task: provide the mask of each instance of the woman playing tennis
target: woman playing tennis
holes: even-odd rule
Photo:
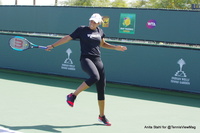
[[[54,48],[58,46],[66,43],[73,39],[80,39],[81,53],[80,61],[82,69],[89,75],[89,78],[84,81],[73,93],[69,94],[66,98],[67,98],[66,102],[72,107],[74,106],[74,102],[79,93],[87,89],[94,84],[96,84],[97,93],[98,95],[99,115],[98,119],[102,122],[107,126],[111,126],[111,124],[105,116],[104,112],[105,106],[105,91],[106,81],[104,68],[103,63],[101,59],[101,56],[100,47],[108,49],[118,50],[119,51],[124,51],[128,49],[124,46],[120,46],[112,45],[108,43],[104,40],[105,35],[103,31],[99,26],[103,21],[102,22],[102,17],[99,13],[95,13],[90,17],[89,22],[89,26],[81,26],[76,29],[72,34],[68,35],[67,35],[53,44],[52,45],[48,45],[46,50],[49,51]]]

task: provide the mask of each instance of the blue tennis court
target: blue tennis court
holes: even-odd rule
[[[200,107],[200,100],[199,95],[181,93],[157,90],[148,89],[126,85],[108,84],[106,99],[106,115],[112,124],[111,128],[103,125],[97,121],[98,111],[96,92],[95,87],[92,87],[86,91],[82,92],[76,100],[74,108],[69,107],[65,102],[66,95],[74,90],[80,84],[81,80],[65,78],[64,77],[46,76],[36,74],[22,73],[20,72],[0,71],[0,82],[1,86],[0,93],[1,100],[0,101],[0,132],[7,130],[7,133],[15,132],[26,133],[103,133],[162,133],[199,133],[200,131],[199,121]]]

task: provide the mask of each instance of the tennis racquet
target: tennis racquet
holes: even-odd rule
[[[12,49],[19,51],[23,51],[28,49],[37,48],[46,49],[48,48],[44,46],[40,46],[32,43],[25,38],[23,37],[17,36],[12,37],[9,41],[9,44]]]

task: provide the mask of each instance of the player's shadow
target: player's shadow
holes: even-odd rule
[[[88,124],[82,125],[66,126],[59,126],[47,125],[43,125],[27,126],[9,126],[0,124],[0,126],[1,126],[8,129],[16,131],[20,130],[24,130],[28,129],[26,130],[32,130],[30,129],[34,130],[38,130],[50,132],[55,133],[60,133],[62,132],[58,130],[61,129],[76,128],[84,127],[97,126],[105,126],[102,124],[95,123],[97,124]]]

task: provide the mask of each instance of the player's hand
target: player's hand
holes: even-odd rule
[[[115,49],[119,51],[123,51],[127,50],[127,47],[125,46],[118,45],[118,47],[117,45]]]
[[[48,48],[44,50],[48,51],[50,51],[54,48],[53,47],[52,45],[48,45],[47,47]]]

